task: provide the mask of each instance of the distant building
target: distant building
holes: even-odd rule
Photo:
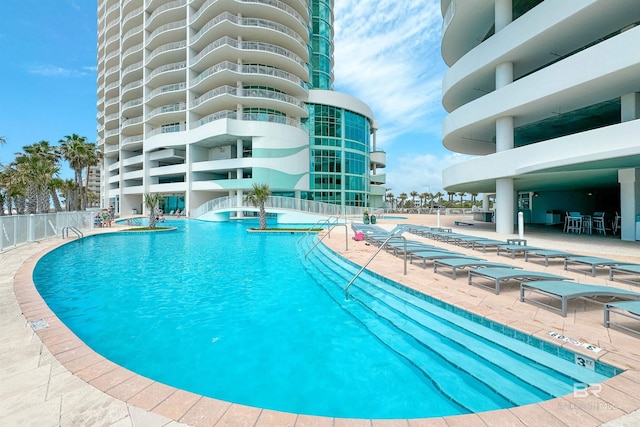
[[[518,212],[523,212],[526,221],[534,223],[560,223],[568,210],[587,214],[604,210],[607,229],[617,213],[621,214],[622,240],[640,240],[640,231],[636,232],[636,215],[640,214],[640,57],[640,7],[637,1],[617,0],[565,1],[517,0],[463,1],[442,0],[443,28],[442,55],[449,68],[443,80],[443,105],[449,113],[443,124],[443,145],[451,151],[479,156],[446,169],[443,174],[443,185],[447,191],[495,194],[496,231],[513,234]]]
[[[95,195],[95,199],[90,199],[89,204],[90,207],[100,207],[101,182],[101,174],[99,165],[96,166],[91,166],[89,169],[89,179],[88,190]]]
[[[312,200],[350,206],[381,206],[384,201],[385,175],[378,172],[386,163],[385,154],[375,149],[376,123],[368,106],[354,97],[333,91],[333,0],[223,2],[199,0],[98,0],[98,143],[104,150],[103,184],[104,204],[115,206],[118,212],[142,211],[144,193],[161,193],[165,200],[163,209],[168,212],[178,208],[189,212],[211,199],[230,195],[241,201],[255,183],[269,185],[273,195]]]

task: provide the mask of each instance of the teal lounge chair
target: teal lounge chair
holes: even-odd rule
[[[638,321],[640,321],[640,301],[624,301],[626,302],[609,303],[604,305],[604,326],[608,328],[612,325],[632,333],[640,335],[640,328],[634,329],[620,323],[611,320],[611,313]]]
[[[560,258],[564,261],[565,260],[570,257],[574,257],[577,255],[567,252],[554,250],[537,249],[535,250],[525,251],[525,261],[528,262],[528,261],[535,262],[529,259],[533,257],[536,258],[544,258],[544,265],[546,268],[549,264],[549,259]]]
[[[617,281],[634,285],[640,285],[640,264],[619,264],[610,266],[609,279],[613,281]],[[620,274],[632,275],[633,278],[625,277],[623,278],[619,277]]]
[[[493,262],[471,257],[462,257],[458,258],[454,258],[434,259],[434,272],[444,274],[442,275],[447,275],[455,280],[457,277],[457,269],[471,268],[475,269],[484,268],[505,268],[516,269],[520,268],[508,264]],[[449,273],[442,271],[443,267],[452,269],[449,275]]]
[[[579,272],[585,272],[585,270],[574,267],[569,267],[574,265],[579,266],[589,266],[591,276],[596,277],[596,269],[599,267],[608,267],[623,264],[622,262],[609,259],[605,258],[582,256],[573,256],[565,259],[564,264],[564,269]]]
[[[630,300],[640,300],[640,293],[628,291],[613,287],[585,284],[565,281],[551,280],[525,283],[521,283],[520,288],[520,301],[524,302],[527,301],[560,313],[566,318],[568,301],[575,298],[587,297],[591,298],[600,296],[611,297]],[[561,302],[560,308],[555,307],[541,301],[532,299],[526,296],[526,292],[533,294],[538,294]]]
[[[543,272],[514,269],[515,268],[494,267],[496,268],[482,268],[469,271],[468,282],[469,285],[476,285],[495,292],[495,294],[500,294],[500,283],[512,280],[530,281],[541,280],[555,280],[559,281],[564,280],[572,280],[572,279],[557,275]],[[474,282],[474,278],[489,280],[495,286],[489,286],[485,283],[479,282]]]

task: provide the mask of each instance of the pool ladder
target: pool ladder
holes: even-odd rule
[[[403,253],[404,263],[404,275],[407,275],[407,241],[405,237],[397,234],[404,232],[404,227],[395,233],[386,238],[382,244],[378,248],[364,265],[360,269],[345,287],[345,300],[348,301],[349,299],[349,294],[348,292],[349,288],[366,268],[373,260],[386,246],[392,239],[402,239],[404,243],[404,249]]]
[[[71,231],[75,233],[78,238],[82,239],[84,236],[83,234],[77,227],[73,226],[67,226],[62,229],[62,237],[64,240],[65,236],[69,237],[69,231]]]

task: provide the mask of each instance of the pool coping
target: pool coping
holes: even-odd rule
[[[401,425],[417,426],[426,425],[483,425],[487,424],[560,425],[598,425],[636,411],[640,408],[637,400],[632,398],[640,387],[640,372],[625,358],[608,351],[598,359],[607,359],[606,363],[628,369],[621,374],[602,383],[602,387],[608,391],[609,401],[598,393],[573,394],[530,405],[495,411],[446,417],[400,420],[361,420],[311,416],[267,410],[223,401],[184,391],[155,381],[137,374],[110,361],[92,350],[55,316],[38,293],[32,280],[32,272],[38,260],[45,254],[67,242],[61,241],[31,256],[19,266],[13,280],[13,289],[26,323],[43,319],[48,323],[48,327],[35,331],[38,338],[58,361],[72,374],[88,384],[118,400],[178,422],[193,425],[261,425],[330,426],[374,425],[383,427]],[[552,341],[538,330],[526,332],[545,340]],[[611,396],[619,397],[628,396],[632,400],[611,402]]]

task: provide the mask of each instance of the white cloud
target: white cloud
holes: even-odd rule
[[[39,65],[35,66],[28,67],[28,73],[33,74],[40,75],[50,77],[77,77],[86,76],[88,73],[85,71],[80,71],[57,66],[51,65]]]
[[[335,3],[335,70],[336,89],[358,97],[371,107],[380,125],[378,141],[381,146],[392,145],[395,139],[405,133],[418,131],[430,133],[439,132],[442,113],[441,100],[441,82],[444,69],[440,55],[441,19],[439,1],[389,0],[383,2],[370,0],[349,0]]]
[[[391,189],[390,191],[396,196],[403,192],[408,194],[412,191],[437,193],[439,191],[446,193],[442,187],[442,170],[450,166],[470,158],[470,156],[454,153],[446,153],[442,155],[426,154],[415,156],[401,156],[395,159],[393,166],[386,168],[387,178],[386,186]]]

